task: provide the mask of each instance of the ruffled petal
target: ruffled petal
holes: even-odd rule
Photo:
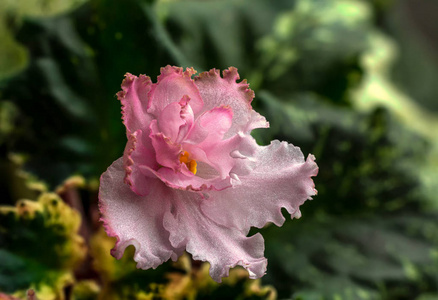
[[[108,235],[117,238],[116,246],[111,250],[112,255],[118,259],[122,257],[127,246],[132,245],[136,248],[134,258],[137,263],[137,267],[142,269],[155,268],[170,258],[174,260],[181,254],[182,249],[171,246],[169,239],[169,233],[163,228],[163,219],[166,212],[170,211],[170,201],[168,193],[168,187],[163,184],[160,180],[149,178],[148,182],[151,193],[147,196],[140,196],[131,191],[127,185],[123,183],[124,172],[122,159],[117,159],[101,177],[99,193],[99,207],[102,214],[101,220]]]
[[[157,169],[158,165],[155,156],[155,152],[149,140],[147,141],[142,130],[138,130],[128,136],[128,141],[125,149],[123,159],[125,172],[125,183],[129,185],[132,191],[139,195],[148,195],[150,188],[146,181],[144,174],[140,171],[139,166],[147,166],[153,169]]]
[[[300,149],[284,142],[274,141],[268,146],[257,146],[257,151],[253,157],[248,158],[247,164],[250,164],[251,172],[243,175],[239,175],[241,184],[219,192],[213,191],[209,192],[209,198],[202,202],[201,208],[206,215],[217,223],[227,227],[234,227],[246,234],[252,225],[261,229],[268,221],[280,226],[284,223],[284,218],[281,212],[281,208],[285,208],[294,217],[300,217],[299,206],[316,194],[312,177],[317,175],[318,169],[313,155],[309,155],[306,162]]]
[[[112,164],[102,176],[99,194],[99,205],[105,229],[110,236],[118,238],[112,254],[119,259],[128,245],[134,245],[136,249],[134,258],[139,268],[154,268],[170,258],[175,260],[185,248],[197,260],[208,261],[211,265],[210,274],[213,279],[220,282],[222,277],[227,276],[230,268],[239,265],[247,269],[251,278],[259,278],[265,274],[267,262],[263,256],[264,244],[262,235],[246,236],[252,226],[262,227],[269,221],[281,226],[285,220],[280,210],[284,208],[294,217],[300,217],[300,205],[316,193],[312,178],[319,171],[312,154],[305,160],[300,149],[284,142],[274,141],[268,146],[259,146],[250,135],[251,130],[270,126],[265,118],[252,109],[251,104],[254,95],[245,80],[240,82],[237,70],[232,67],[224,71],[222,78],[215,68],[192,79],[196,70],[168,66],[163,68],[156,84],[152,84],[149,78],[143,75],[137,77],[127,73],[118,97],[122,103],[123,121],[126,127],[128,140],[123,157]]]
[[[117,95],[122,104],[122,116],[123,122],[126,127],[128,135],[139,129],[149,128],[149,123],[153,118],[147,111],[148,100],[147,96],[152,87],[151,79],[147,76],[141,75],[138,77],[126,72],[125,77],[122,83],[122,91],[118,92]]]
[[[156,155],[155,157],[158,164],[162,166],[170,168],[175,171],[181,170],[181,164],[179,160],[179,156],[182,150],[181,145],[175,144],[166,136],[161,132],[158,131],[157,120],[152,120],[150,128],[151,128],[151,132],[150,136]]]
[[[166,213],[164,220],[164,226],[170,233],[170,241],[173,247],[177,248],[181,247],[185,247],[187,252],[191,253],[195,260],[208,261],[210,264],[210,275],[215,281],[220,282],[222,277],[228,276],[229,269],[238,265],[242,266],[247,269],[249,273],[249,277],[253,279],[262,277],[266,271],[267,261],[264,257],[264,243],[263,238],[259,233],[250,237],[246,237],[243,233],[238,230],[218,225],[204,215],[201,211],[199,206],[203,199],[198,193],[174,190],[169,190],[172,191],[173,209]]]
[[[219,71],[215,69],[205,72],[194,78],[197,87],[204,102],[202,112],[207,111],[219,106],[224,105],[231,106],[233,113],[233,121],[230,130],[226,133],[225,138],[230,137],[240,131],[245,131],[250,128],[268,127],[267,122],[261,124],[258,119],[252,126],[251,123],[253,123],[251,102],[254,97],[254,93],[245,80],[238,83],[236,81],[240,79],[239,75],[236,68],[232,67],[223,71],[223,77],[220,76]]]
[[[221,105],[223,106],[216,107],[206,112],[197,118],[195,123],[192,129],[184,142],[187,143],[208,147],[210,147],[214,144],[222,140],[225,134],[230,128],[232,124],[233,113],[231,107]]]
[[[269,122],[267,122],[266,118],[255,111],[251,111],[250,121],[247,124],[243,132],[248,133],[250,133],[253,129],[262,128],[269,128]]]
[[[172,142],[176,143],[180,143],[181,141],[187,134],[191,129],[193,125],[194,119],[193,112],[189,103],[190,98],[188,96],[184,96],[179,102],[174,102],[165,107],[158,118],[158,123],[160,131],[166,136],[170,138]]]
[[[186,137],[193,127],[194,123],[194,114],[190,104],[189,103],[190,99],[186,94],[181,100],[179,103],[181,106],[180,116],[183,121],[183,125],[179,126],[179,131],[176,139],[176,143],[181,143]]]
[[[190,191],[195,191],[222,190],[227,188],[232,187],[234,182],[232,178],[228,177],[222,179],[219,177],[207,178],[203,178],[192,174],[183,163],[181,166],[181,172],[176,172],[170,168],[163,167],[156,171],[152,169],[145,166],[140,166],[141,172],[146,176],[155,176],[164,182],[168,187],[176,189]]]
[[[161,69],[161,74],[158,78],[156,84],[153,84],[151,91],[149,93],[148,112],[158,117],[163,109],[172,102],[178,102],[185,94],[191,99],[190,104],[195,114],[200,111],[203,105],[203,101],[196,86],[191,78],[191,76],[197,72],[192,68],[188,68],[184,72],[182,68],[167,66]]]
[[[158,118],[158,124],[161,132],[166,136],[171,139],[172,143],[176,141],[179,131],[179,127],[184,124],[184,120],[182,120],[180,116],[181,110],[181,106],[178,102],[174,102],[165,107]]]
[[[218,171],[221,178],[229,177],[231,170],[235,167],[238,162],[239,158],[233,155],[235,151],[242,147],[242,144],[246,143],[245,139],[252,139],[251,136],[240,133],[228,139],[224,140],[212,145],[208,145],[209,147],[203,145],[199,146],[205,153],[208,160],[209,164],[213,167]]]

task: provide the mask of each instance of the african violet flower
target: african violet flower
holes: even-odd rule
[[[134,257],[139,269],[155,268],[170,258],[175,261],[185,250],[193,255],[193,259],[210,262],[210,276],[218,282],[229,273],[229,268],[240,265],[247,269],[251,278],[259,278],[265,274],[267,261],[264,257],[264,242],[260,233],[247,237],[251,225],[260,228],[270,221],[280,227],[285,220],[281,212],[282,206],[294,217],[300,217],[299,205],[316,193],[311,177],[317,174],[318,169],[312,154],[305,160],[299,148],[285,142],[274,141],[268,146],[259,146],[250,134],[252,129],[269,127],[268,122],[250,107],[254,95],[245,80],[237,84],[239,77],[236,69],[232,67],[224,71],[222,76],[214,69],[193,78],[196,70],[167,66],[161,70],[157,83],[153,84],[148,76],[126,74],[118,97],[122,104],[122,112],[128,140],[123,157],[115,161],[102,176],[99,194],[102,217],[106,231],[111,236],[118,238],[112,253],[116,258],[121,258],[127,246],[134,245],[136,249]]]

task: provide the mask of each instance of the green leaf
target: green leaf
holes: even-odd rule
[[[166,263],[153,270],[142,270],[136,268],[136,263],[133,258],[135,250],[133,246],[127,248],[122,258],[118,260],[111,256],[110,251],[113,247],[115,243],[115,238],[108,237],[102,227],[92,238],[90,242],[90,252],[94,259],[93,267],[100,275],[102,279],[102,289],[100,293],[104,299],[141,299],[147,295],[158,295],[160,291],[168,280],[165,274],[173,269],[170,263]]]
[[[265,87],[273,91],[277,94],[311,90],[320,94],[337,103],[348,103],[348,90],[359,83],[363,71],[360,65],[360,56],[367,48],[368,44],[367,40],[371,27],[372,16],[370,7],[366,2],[357,0],[337,0],[333,1],[315,0],[297,0],[292,10],[283,13],[278,16],[273,27],[272,33],[260,39],[257,45],[260,52],[260,62],[264,69],[266,83]]]
[[[304,212],[324,215],[409,210],[425,204],[427,199],[418,176],[422,168],[426,166],[423,159],[429,149],[426,141],[406,128],[385,109],[377,109],[370,113],[356,112],[347,108],[340,108],[326,103],[314,94],[298,94],[287,98],[288,102],[281,101],[268,92],[258,92],[260,109],[272,126],[269,130],[264,129],[256,131],[256,136],[262,144],[274,139],[285,140],[299,146],[305,154],[311,153],[315,155],[320,169],[318,176],[314,178],[318,194],[315,201],[307,203],[303,208]]]
[[[53,299],[63,293],[63,288],[73,282],[73,268],[85,257],[86,249],[83,239],[77,234],[80,223],[80,217],[78,213],[69,207],[55,194],[45,193],[40,196],[37,201],[22,200],[17,203],[16,207],[6,206],[0,206],[0,290],[9,293],[23,293],[30,287],[47,295],[48,299]]]
[[[307,218],[298,221],[288,222],[282,228],[270,227],[263,230],[267,245],[266,254],[270,262],[266,282],[274,282],[281,295],[285,296],[289,293],[296,299],[325,299],[375,299],[380,296],[386,299],[413,298],[420,293],[437,291],[435,279],[438,262],[432,252],[437,250],[438,240],[436,219],[438,214],[412,213],[410,214],[369,216],[328,218],[323,221]]]
[[[224,278],[223,283],[219,284],[211,279],[209,272],[209,263],[193,261],[187,253],[183,254],[176,262],[166,262],[155,270],[140,270],[136,268],[136,264],[133,259],[134,247],[128,247],[123,257],[119,261],[110,255],[110,249],[114,246],[115,238],[109,238],[102,229],[93,236],[91,243],[91,251],[94,261],[94,269],[100,274],[103,281],[100,297],[107,299],[151,299],[147,297],[154,297],[158,299],[242,299],[262,299],[273,300],[276,296],[276,290],[269,286],[262,286],[260,280],[249,280],[247,271],[242,268],[235,268],[231,270],[228,278]]]
[[[288,222],[281,228],[270,227],[262,231],[266,241],[266,254],[270,263],[265,282],[275,284],[280,297],[291,297],[295,299],[397,299],[402,296],[413,299],[422,293],[436,292],[435,278],[438,267],[435,253],[438,249],[437,212],[428,208],[435,200],[425,191],[420,175],[429,164],[424,159],[430,150],[430,144],[425,138],[404,125],[388,109],[378,108],[369,112],[356,111],[346,107],[342,108],[328,103],[318,95],[308,93],[294,94],[281,100],[267,91],[257,93],[261,110],[271,124],[271,129],[257,130],[256,135],[261,144],[273,139],[287,140],[301,147],[304,153],[315,153],[320,171],[315,181],[318,192],[313,201],[306,202],[301,209],[304,220]]]
[[[18,113],[17,108],[10,102],[6,101],[2,101],[0,104],[0,146],[4,146],[5,144],[10,143],[10,139],[13,139],[13,134],[16,134],[15,125],[17,121]]]
[[[155,28],[158,24],[149,4],[139,0],[121,1],[92,1],[69,13],[49,18],[27,19],[18,34],[18,39],[30,52],[31,59],[28,68],[19,76],[3,82],[3,97],[13,102],[18,108],[22,135],[8,150],[29,155],[25,168],[46,181],[53,187],[72,174],[80,173],[88,177],[100,175],[111,162],[121,155],[126,140],[120,114],[120,105],[115,97],[125,73],[130,72],[135,74],[144,73],[151,75],[157,74],[162,66],[174,62],[171,51],[164,49],[156,35]],[[138,24],[144,27],[137,30]]]
[[[394,40],[397,44],[397,57],[394,61],[393,67],[390,71],[392,81],[406,94],[413,98],[415,101],[426,109],[438,112],[438,105],[436,99],[438,88],[434,80],[438,75],[438,59],[436,55],[437,36],[434,24],[435,20],[435,13],[438,8],[438,4],[433,1],[427,1],[418,6],[412,3],[403,1],[394,1],[393,5],[386,8],[381,14],[381,24],[384,30],[391,35]]]
[[[183,66],[187,63],[203,71],[212,68],[225,69],[231,66],[237,67],[242,75],[249,76],[253,70],[259,69],[256,52],[254,50],[257,40],[270,32],[273,23],[277,14],[285,9],[291,9],[294,1],[283,1],[268,2],[261,0],[246,0],[240,1],[226,0],[224,1],[161,1],[157,3],[155,10],[166,30],[172,42],[186,58],[184,62],[179,61]]]
[[[72,298],[76,300],[94,300],[98,299],[100,291],[100,286],[93,280],[82,280],[74,285],[72,292]]]

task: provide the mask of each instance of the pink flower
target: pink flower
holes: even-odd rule
[[[122,104],[123,122],[126,127],[128,141],[123,156],[114,162],[102,176],[99,195],[102,218],[107,234],[118,238],[111,255],[121,258],[127,245],[134,245],[136,249],[134,257],[139,269],[155,268],[170,258],[176,260],[185,250],[191,254],[195,260],[208,261],[210,265],[210,276],[219,283],[222,277],[228,276],[229,268],[240,265],[247,269],[251,278],[259,278],[265,274],[267,261],[264,257],[264,241],[260,233],[247,237],[251,225],[260,228],[270,221],[280,227],[285,220],[281,212],[282,206],[294,217],[300,217],[299,205],[316,193],[311,177],[319,172],[312,154],[305,160],[299,148],[285,142],[274,141],[268,146],[259,146],[250,135],[251,129],[269,127],[264,117],[253,110],[251,104],[254,95],[245,80],[237,84],[239,77],[236,69],[232,67],[223,72],[223,78],[215,68],[192,79],[196,70],[168,66],[162,69],[157,83],[153,84],[148,76],[126,74],[118,97]]]

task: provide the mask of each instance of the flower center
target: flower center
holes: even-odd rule
[[[180,154],[180,158],[179,159],[181,163],[185,163],[189,170],[194,174],[196,174],[197,170],[197,163],[195,160],[191,160],[189,157],[189,153],[186,151],[185,151]]]

